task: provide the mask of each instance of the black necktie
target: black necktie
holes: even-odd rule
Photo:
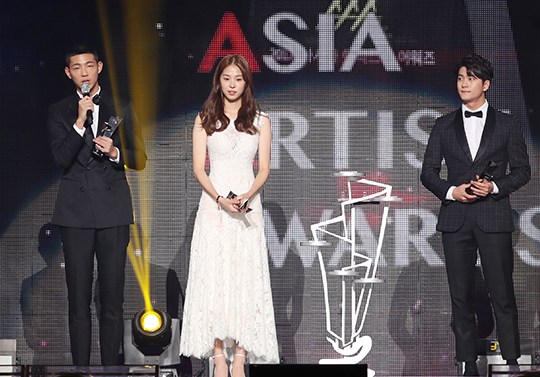
[[[472,116],[480,118],[482,118],[482,111],[471,112],[466,110],[464,113],[465,117],[468,118]]]

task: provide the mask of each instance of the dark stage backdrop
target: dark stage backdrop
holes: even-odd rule
[[[2,2],[0,14],[1,139],[0,190],[0,339],[15,338],[21,363],[70,364],[67,328],[67,302],[60,244],[53,236],[38,238],[41,227],[50,221],[60,174],[50,156],[45,125],[47,106],[71,93],[73,86],[63,73],[63,53],[73,42],[96,44],[106,63],[100,81],[103,86],[117,86],[121,94],[132,99],[143,123],[149,161],[143,173],[129,172],[139,226],[149,238],[152,303],[181,319],[189,261],[191,234],[201,189],[191,173],[191,125],[209,92],[215,62],[228,52],[242,52],[253,68],[257,100],[271,118],[273,133],[271,175],[262,192],[277,328],[283,363],[318,363],[320,359],[341,357],[327,340],[323,283],[316,248],[299,245],[311,238],[310,225],[339,215],[338,199],[344,194],[345,180],[331,176],[338,170],[364,171],[369,179],[393,186],[392,194],[405,198],[404,202],[392,203],[377,275],[385,282],[375,285],[361,335],[372,337],[372,349],[362,361],[382,376],[456,374],[450,309],[440,235],[435,231],[439,202],[419,181],[422,157],[434,120],[460,105],[452,67],[466,53],[477,52],[492,60],[496,74],[487,96],[491,105],[517,117],[526,138],[533,171],[532,182],[511,197],[515,214],[515,278],[522,339],[539,339],[540,197],[538,138],[538,11],[525,1],[422,0],[198,1],[148,1],[147,12],[131,12],[145,6],[142,1],[73,3],[68,1],[24,2]],[[356,218],[357,252],[374,257],[383,206],[359,208]],[[477,294],[480,337],[498,339],[479,268]],[[132,267],[128,263],[125,311],[126,320],[144,306]],[[334,246],[321,249],[326,269],[336,269],[350,263],[345,242],[334,242]],[[329,306],[333,326],[338,326],[342,309],[334,298]],[[98,364],[97,319],[92,361]],[[340,295],[339,284],[329,280],[330,295]],[[193,359],[193,374],[203,367]],[[373,192],[359,185],[354,193]],[[111,46],[115,56],[105,56],[106,47]],[[335,225],[331,231],[344,232]]]

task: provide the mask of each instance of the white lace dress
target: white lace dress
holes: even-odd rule
[[[268,255],[264,229],[261,201],[258,194],[250,199],[251,212],[246,214],[232,213],[218,207],[215,200],[203,190],[194,226],[191,250],[189,272],[183,316],[180,349],[180,354],[202,358],[211,357],[215,338],[223,340],[226,356],[231,357],[234,353],[235,341],[248,352],[248,357],[253,360],[261,360],[273,363],[278,363],[278,350],[268,263]],[[207,140],[207,148],[210,160],[210,179],[218,193],[226,197],[231,190],[238,195],[249,191],[254,180],[253,163],[258,147],[259,134],[252,135],[236,131],[232,120],[225,131],[213,133]],[[260,116],[255,123],[258,130],[263,125]]]

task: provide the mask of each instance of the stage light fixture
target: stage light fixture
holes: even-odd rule
[[[123,346],[124,356],[124,361],[126,365],[149,365],[170,366],[180,364],[179,348],[180,338],[180,332],[179,319],[175,318],[171,318],[169,314],[164,311],[151,307],[137,313],[131,320],[124,320],[124,342]],[[161,374],[163,377],[169,370],[160,368]],[[177,376],[174,368],[170,370],[173,372],[173,377]]]
[[[136,314],[132,322],[132,331],[133,343],[145,356],[158,356],[162,354],[164,350],[168,348],[171,343],[172,334],[171,319],[168,313],[158,309],[154,309],[148,310],[146,309]]]

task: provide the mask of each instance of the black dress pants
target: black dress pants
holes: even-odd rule
[[[123,336],[123,297],[125,274],[126,252],[129,241],[129,225],[117,227],[101,229],[85,229],[62,227],[61,231],[65,260],[65,265],[69,307],[69,327],[72,357],[74,365],[89,365],[91,349],[91,309],[94,261],[94,254],[96,255],[98,268],[100,311],[99,315],[100,329],[100,341],[101,361],[103,365],[117,365],[120,347]]]
[[[477,329],[475,311],[475,266],[478,250],[480,257],[482,268],[495,316],[501,352],[504,359],[516,359],[520,357],[520,352],[517,309],[512,276],[513,270],[513,253],[511,232],[497,233],[485,233],[478,226],[473,211],[470,211],[462,228],[456,232],[443,232],[442,238],[446,262],[446,266],[452,304],[452,313],[453,317],[452,326],[456,341],[456,353],[457,361],[475,361],[477,357]]]

